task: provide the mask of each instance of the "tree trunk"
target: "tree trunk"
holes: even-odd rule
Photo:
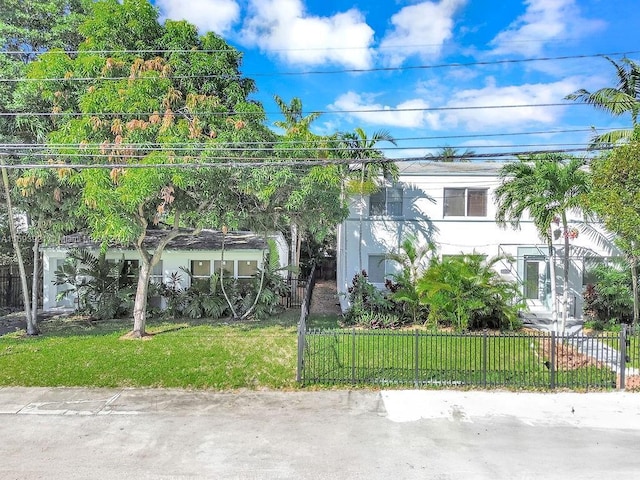
[[[363,260],[362,243],[363,227],[364,205],[364,177],[365,179],[364,171],[365,173],[364,162],[362,166],[360,184],[360,194],[359,215],[358,252],[359,264],[358,273],[361,273],[363,270]]]
[[[638,325],[640,314],[640,302],[638,296],[638,259],[635,255],[631,255],[631,260],[632,287],[633,297],[633,322],[634,332]]]
[[[552,319],[553,331],[557,333],[558,331],[558,315],[556,297],[557,293],[556,290],[556,280],[555,257],[555,251],[553,246],[552,237],[549,237],[548,245],[549,257],[549,267],[551,298],[552,315]]]
[[[40,285],[40,245],[40,237],[37,233],[34,237],[33,256],[33,266],[32,285],[31,312],[33,324],[37,326],[37,320],[38,300]]]
[[[17,232],[13,215],[13,210],[10,195],[10,190],[8,174],[5,166],[4,157],[0,156],[0,161],[8,215],[8,220],[13,247],[17,258],[22,290],[23,299],[27,326],[27,335],[36,335],[39,333],[37,325],[34,321],[31,311],[28,285],[26,272],[23,260],[22,254],[17,235]]]
[[[133,330],[131,336],[135,338],[140,338],[146,336],[146,316],[147,298],[151,271],[152,269],[151,263],[148,258],[142,256],[140,266],[133,312],[134,320]]]
[[[564,335],[568,318],[568,302],[569,280],[569,252],[570,246],[568,234],[568,228],[566,216],[563,211],[562,219],[564,243],[563,262],[563,289],[562,306],[563,314],[562,312],[561,334]]]

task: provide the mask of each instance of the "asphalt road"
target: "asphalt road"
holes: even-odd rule
[[[395,391],[241,392],[227,393],[154,390],[0,388],[0,479],[456,479],[586,479],[637,478],[640,473],[640,393],[563,393],[549,394],[472,391]]]

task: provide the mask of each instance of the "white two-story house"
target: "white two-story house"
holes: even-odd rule
[[[343,311],[349,308],[347,291],[355,274],[365,269],[371,282],[382,288],[386,279],[398,269],[396,262],[385,260],[386,253],[398,251],[401,242],[410,235],[425,243],[430,238],[437,244],[437,255],[456,255],[476,252],[490,257],[499,256],[511,257],[499,262],[496,267],[504,277],[519,282],[531,312],[539,316],[551,316],[552,302],[548,248],[545,240],[540,237],[532,221],[526,217],[521,219],[521,229],[500,228],[495,221],[494,191],[500,184],[498,174],[502,164],[490,162],[425,162],[399,163],[399,180],[368,196],[355,196],[350,201],[350,215],[339,227],[337,242],[337,285]],[[588,264],[619,254],[599,225],[585,224],[579,214],[570,212],[570,226],[578,229],[578,237],[571,240],[569,283],[569,317],[582,317],[582,295],[588,279]],[[564,238],[554,240],[558,299],[562,296],[563,279],[562,260]]]

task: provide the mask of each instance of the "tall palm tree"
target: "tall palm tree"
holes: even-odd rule
[[[546,241],[549,253],[552,296],[553,300],[552,313],[555,326],[557,317],[553,239],[551,225],[555,218],[559,218],[564,232],[563,273],[563,295],[562,299],[563,313],[561,331],[565,330],[568,313],[569,242],[567,212],[581,208],[582,201],[589,188],[589,179],[588,172],[582,168],[586,163],[582,160],[571,157],[565,157],[558,154],[544,154],[523,157],[502,167],[499,174],[501,184],[494,193],[497,206],[496,222],[503,227],[508,224],[514,229],[519,228],[524,212],[528,212],[541,237]]]
[[[285,119],[284,121],[275,121],[274,125],[284,130],[287,135],[300,135],[304,136],[310,132],[310,124],[320,116],[320,112],[313,112],[305,116],[303,115],[302,102],[298,97],[294,97],[288,105],[279,95],[274,95],[274,99]]]
[[[351,177],[349,181],[349,191],[360,194],[359,245],[359,271],[363,270],[362,259],[362,246],[364,195],[372,193],[382,186],[381,178],[396,181],[398,177],[398,168],[396,164],[386,160],[383,152],[376,147],[378,143],[385,141],[397,146],[396,141],[387,130],[377,130],[370,138],[362,128],[358,127],[352,132],[344,133],[340,135],[341,152],[345,158],[357,160],[350,167]]]
[[[428,159],[432,159],[436,161],[445,162],[469,162],[475,153],[473,150],[466,150],[460,154],[458,153],[458,149],[450,146],[445,146],[440,148],[437,153],[433,154],[427,154],[426,157]]]
[[[285,137],[290,137],[295,143],[296,149],[302,152],[302,156],[308,156],[304,153],[309,148],[314,151],[317,147],[316,143],[317,139],[315,135],[311,133],[310,128],[311,124],[320,116],[320,112],[314,112],[305,116],[303,113],[302,103],[300,99],[295,96],[288,105],[279,95],[274,95],[274,99],[284,117],[283,121],[275,121],[274,125],[285,130]],[[292,219],[290,223],[291,245],[291,265],[295,267],[299,264],[301,237],[297,222]]]
[[[604,57],[615,67],[618,84],[614,87],[604,87],[594,92],[581,89],[565,97],[564,99],[580,101],[591,105],[598,109],[608,112],[615,116],[619,116],[627,113],[631,113],[632,127],[638,126],[638,115],[640,111],[640,64],[625,57],[619,63],[608,57]],[[633,128],[631,129],[615,130],[610,132],[594,136],[591,142],[592,146],[603,144],[614,144],[622,140],[627,140],[632,136]]]

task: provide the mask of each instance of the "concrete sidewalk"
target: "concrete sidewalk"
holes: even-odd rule
[[[382,391],[360,390],[219,392],[147,389],[13,388],[0,388],[0,478],[15,479],[249,479],[491,479],[596,479],[625,477],[634,478],[640,470],[637,446],[640,442],[640,395],[622,392],[598,393],[516,393],[497,391]]]
[[[245,410],[269,409],[308,410],[327,412],[341,411],[353,414],[372,413],[393,421],[404,422],[438,418],[471,421],[475,418],[498,417],[511,417],[530,425],[549,425],[554,424],[621,429],[640,429],[640,393],[620,392],[576,393],[572,392],[540,393],[496,391],[418,390],[382,390],[261,391],[245,390],[228,392],[170,389],[113,389],[14,387],[0,387],[0,414],[31,415],[160,415],[168,414],[191,416],[215,415],[224,409],[240,413]]]

